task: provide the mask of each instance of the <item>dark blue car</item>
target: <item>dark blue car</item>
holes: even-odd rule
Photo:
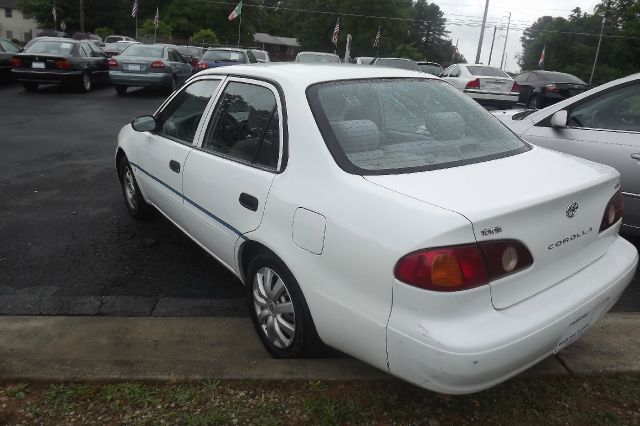
[[[206,50],[197,65],[197,72],[211,68],[216,68],[222,66],[241,64],[254,63],[258,62],[254,54],[250,50],[241,48],[215,48]]]

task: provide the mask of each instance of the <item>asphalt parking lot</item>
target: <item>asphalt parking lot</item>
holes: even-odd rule
[[[246,316],[243,287],[236,278],[158,213],[147,222],[138,222],[130,218],[124,205],[113,165],[116,137],[120,128],[136,116],[152,113],[166,97],[165,93],[135,89],[124,98],[116,96],[112,87],[101,87],[88,94],[72,93],[56,86],[46,87],[34,93],[27,93],[17,84],[0,85],[0,208],[0,315],[112,315],[137,316]],[[640,312],[640,284],[638,274],[614,311]]]

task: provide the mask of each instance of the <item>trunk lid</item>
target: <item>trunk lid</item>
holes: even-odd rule
[[[510,94],[513,86],[513,80],[508,78],[494,77],[484,77],[480,76],[478,78],[480,82],[480,90],[489,92]]]
[[[39,54],[20,54],[14,56],[18,58],[22,61],[22,69],[45,70],[51,70],[55,69],[55,61],[69,60],[73,55],[61,55]]]
[[[148,73],[151,68],[150,66],[153,61],[163,59],[152,59],[143,57],[127,56],[119,56],[118,58],[114,58],[118,62],[120,70],[126,73]]]
[[[532,254],[534,262],[531,267],[490,283],[493,306],[497,309],[503,309],[530,297],[561,281],[592,263],[605,253],[615,236],[602,237],[598,232],[606,205],[619,186],[619,174],[612,168],[537,147],[526,153],[495,160],[446,169],[397,175],[364,176],[369,181],[419,200],[456,212],[466,217],[472,224],[477,241],[515,239],[525,244]],[[574,203],[578,203],[578,210],[572,218],[568,217],[567,208]]]

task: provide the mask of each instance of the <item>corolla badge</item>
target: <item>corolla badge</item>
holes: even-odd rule
[[[578,212],[579,206],[577,202],[572,202],[574,203],[569,204],[566,209],[566,216],[569,218],[573,218],[576,214]]]

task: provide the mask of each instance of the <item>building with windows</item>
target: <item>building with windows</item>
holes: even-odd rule
[[[23,14],[17,7],[18,0],[0,0],[0,37],[10,39],[10,40],[15,39],[25,43],[34,37],[38,27],[37,23],[34,19],[26,17]]]
[[[280,37],[264,33],[254,33],[254,44],[258,47],[268,52],[271,60],[278,61],[290,61],[294,59],[299,45],[296,38]]]

